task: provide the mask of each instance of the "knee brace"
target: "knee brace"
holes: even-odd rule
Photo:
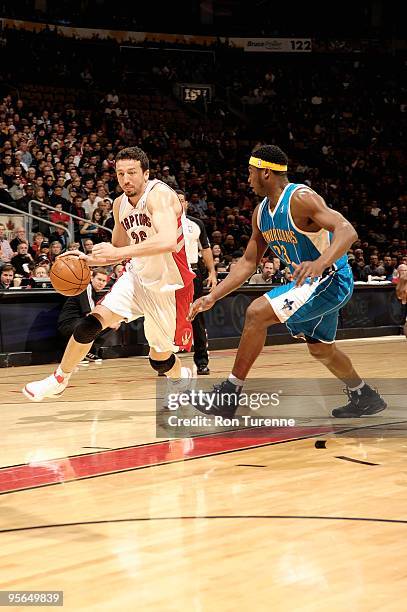
[[[93,342],[98,335],[103,329],[102,325],[98,319],[94,315],[90,314],[82,319],[75,329],[73,335],[74,339],[81,344],[88,344]]]
[[[149,360],[152,368],[158,372],[160,374],[164,374],[172,369],[176,361],[175,356],[173,353],[168,359],[164,360],[154,360],[150,358]]]

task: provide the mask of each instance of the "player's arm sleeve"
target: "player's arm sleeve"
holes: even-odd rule
[[[199,241],[202,249],[205,249],[210,248],[210,244],[208,238],[205,226],[202,220],[193,218],[195,219],[192,220],[199,226],[200,230],[200,232]]]

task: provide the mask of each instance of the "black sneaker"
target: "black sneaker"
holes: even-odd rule
[[[348,387],[344,391],[348,396],[350,402],[346,405],[332,410],[332,416],[338,418],[350,418],[371,415],[381,412],[387,407],[386,403],[376,390],[372,389],[369,385],[365,384],[361,389],[354,391],[350,391]]]
[[[209,367],[206,365],[199,365],[201,366],[197,366],[197,374],[200,375],[209,375],[210,373]]]
[[[89,352],[85,357],[85,361],[86,360],[91,363],[102,363],[102,359],[97,355],[93,353]]]
[[[220,416],[226,418],[230,418],[234,416],[239,406],[239,398],[242,387],[234,385],[231,381],[227,380],[218,385],[214,385],[211,391],[202,391],[191,405],[197,410],[205,414]]]

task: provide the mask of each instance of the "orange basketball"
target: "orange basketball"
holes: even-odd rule
[[[76,296],[83,292],[89,284],[91,277],[91,272],[85,260],[79,258],[75,255],[58,258],[52,266],[49,274],[51,282],[55,290],[65,296]]]

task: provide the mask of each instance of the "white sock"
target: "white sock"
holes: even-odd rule
[[[65,379],[69,379],[72,373],[67,373],[62,370],[61,366],[58,366],[55,372],[56,375],[61,376]]]
[[[244,383],[244,380],[239,379],[236,377],[231,373],[228,378],[229,381],[234,385],[238,387],[243,387]]]
[[[353,392],[358,391],[359,391],[364,387],[366,383],[362,380],[362,382],[357,386],[353,388],[349,387],[349,390]]]
[[[181,367],[180,373],[180,377],[179,378],[175,378],[167,376],[168,380],[174,383],[178,383],[187,379],[191,378],[191,372],[189,368],[185,367]]]

